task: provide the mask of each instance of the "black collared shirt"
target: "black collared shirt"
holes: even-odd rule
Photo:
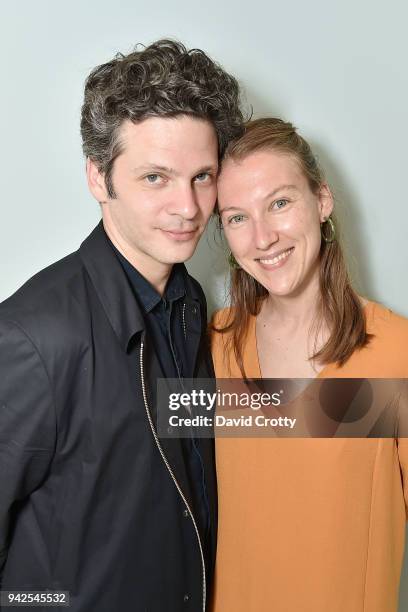
[[[185,278],[186,270],[183,264],[174,264],[162,297],[157,291],[140,273],[111,243],[114,250],[126,274],[138,302],[143,312],[147,331],[152,339],[164,376],[168,378],[194,378],[194,360],[191,355],[189,339],[184,316],[185,312],[186,283]],[[200,450],[200,440],[193,438],[180,440],[185,449],[191,475],[190,483],[195,495],[194,506],[204,531],[208,536],[209,527],[209,508],[204,475],[204,468]]]
[[[115,248],[116,253],[125,271],[136,298],[144,314],[147,330],[155,347],[161,347],[157,351],[157,355],[164,374],[167,378],[192,378],[194,365],[188,357],[186,330],[183,313],[185,306],[182,299],[186,294],[186,287],[184,275],[185,269],[182,264],[174,264],[162,298],[157,291],[119,251]]]

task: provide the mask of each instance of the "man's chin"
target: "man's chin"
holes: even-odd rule
[[[182,263],[190,259],[193,255],[196,249],[198,242],[198,240],[192,244],[188,244],[184,243],[182,247],[170,249],[163,255],[163,263],[171,264]]]

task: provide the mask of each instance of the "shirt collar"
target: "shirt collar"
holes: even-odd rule
[[[81,245],[78,253],[109,321],[123,349],[127,352],[131,340],[135,334],[145,329],[145,323],[142,310],[139,304],[132,302],[133,292],[122,267],[112,248],[103,227],[103,222],[101,221]],[[187,274],[187,283],[190,288],[189,278]]]
[[[118,250],[111,242],[112,247],[116,254],[125,271],[129,281],[142,309],[147,313],[151,312],[162,300],[172,302],[186,295],[185,268],[183,264],[174,264],[169,278],[166,285],[163,298],[149,282]]]

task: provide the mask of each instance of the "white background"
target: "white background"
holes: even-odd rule
[[[1,135],[0,158],[1,189],[0,300],[6,298],[36,271],[74,250],[99,220],[99,207],[87,191],[79,133],[79,120],[84,78],[94,66],[110,59],[118,51],[129,52],[136,42],[148,43],[162,36],[179,38],[189,47],[201,47],[239,78],[256,115],[274,114],[293,121],[313,145],[337,196],[337,210],[344,229],[347,251],[359,291],[408,317],[407,254],[407,160],[408,127],[407,36],[408,9],[405,1],[378,2],[374,0],[321,0],[274,2],[255,0],[240,5],[232,0],[199,2],[158,0],[152,2],[91,0],[0,2],[0,131]],[[211,308],[224,303],[224,253],[215,245],[211,228],[188,267],[205,287]],[[402,582],[401,611],[408,608],[408,567]]]

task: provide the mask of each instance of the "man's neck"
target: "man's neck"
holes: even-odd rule
[[[106,234],[113,245],[121,254],[156,290],[162,297],[171,272],[173,265],[161,263],[153,260],[149,257],[131,247],[120,235],[118,232],[112,230],[104,224],[104,229]]]

